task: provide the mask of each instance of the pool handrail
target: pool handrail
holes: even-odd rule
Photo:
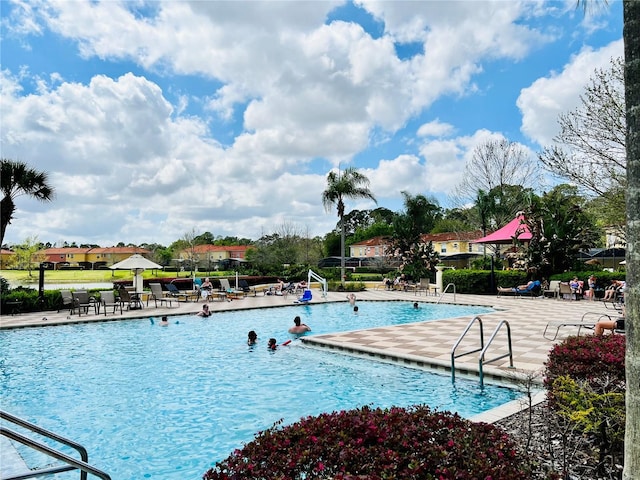
[[[490,338],[481,353],[479,359],[479,374],[481,387],[484,387],[484,378],[483,365],[499,360],[508,356],[510,360],[509,368],[514,368],[513,361],[512,343],[510,326],[508,321],[502,320],[496,327]],[[502,326],[506,326],[507,330],[508,348],[508,352],[502,355],[496,357],[489,360],[485,360],[485,355],[492,342],[495,338]]]
[[[442,299],[447,292],[449,288],[449,287],[453,287],[453,301],[455,304],[456,298],[456,289],[455,284],[451,283],[449,283],[443,290],[440,296],[436,302],[436,304],[439,304],[441,299]]]
[[[13,480],[24,479],[76,470],[80,470],[80,480],[86,480],[89,473],[104,480],[111,480],[111,477],[106,473],[88,464],[88,454],[86,448],[79,444],[4,411],[0,409],[0,419],[4,420],[19,426],[68,446],[74,449],[79,453],[82,460],[75,459],[49,446],[27,437],[15,431],[0,425],[0,434],[65,463],[65,465],[43,469],[34,470],[21,474],[15,475],[8,477],[4,477],[5,480]]]
[[[484,340],[483,325],[482,320],[480,316],[475,316],[467,325],[465,329],[459,337],[454,345],[451,350],[451,368],[452,382],[455,382],[455,359],[466,355],[481,351],[484,349]],[[457,348],[473,325],[477,320],[480,330],[480,348],[466,352],[456,355],[455,352]]]
[[[314,279],[320,283],[321,285],[322,297],[326,299],[328,290],[327,280],[316,273],[313,270],[309,269],[308,272],[308,280],[307,284],[309,288],[310,287],[312,279]]]

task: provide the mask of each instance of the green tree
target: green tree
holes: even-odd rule
[[[341,281],[344,282],[345,274],[345,226],[344,222],[345,208],[345,200],[350,199],[370,199],[377,203],[375,197],[369,189],[369,182],[368,178],[353,167],[349,167],[342,172],[330,172],[327,176],[327,187],[322,196],[322,203],[328,212],[332,206],[336,206],[338,216],[340,220],[341,240]]]
[[[552,274],[572,269],[575,256],[578,252],[590,249],[597,243],[602,233],[597,229],[594,219],[583,209],[585,200],[577,194],[577,187],[563,184],[555,187],[548,193],[544,193],[540,198],[533,197],[534,202],[524,211],[527,225],[532,233],[532,237],[527,250],[527,263],[529,267],[535,267],[541,275],[547,278]]]
[[[17,263],[19,268],[28,270],[29,277],[32,277],[32,268],[35,263],[39,263],[46,260],[44,255],[36,255],[36,252],[40,250],[42,245],[39,241],[37,236],[30,236],[25,239],[22,244],[15,246],[14,249],[16,256]]]
[[[204,232],[203,234],[197,235],[194,239],[194,243],[197,245],[211,245],[213,244],[215,239],[212,233],[210,232]]]
[[[416,281],[429,275],[433,270],[438,261],[438,255],[433,249],[432,241],[426,244],[421,241],[421,234],[428,234],[442,216],[442,210],[435,199],[429,199],[423,195],[413,196],[406,192],[402,192],[405,208],[404,212],[396,216],[393,223],[394,229],[391,250],[393,255],[400,260],[400,268],[402,272]]]
[[[10,224],[16,209],[15,198],[21,195],[28,195],[38,200],[45,202],[52,201],[54,197],[54,190],[48,183],[48,177],[47,173],[38,171],[29,167],[25,163],[2,158],[4,159],[0,160],[0,183],[3,195],[0,205],[0,245],[2,245],[7,226]]]

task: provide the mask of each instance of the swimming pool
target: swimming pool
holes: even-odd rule
[[[384,406],[427,403],[433,407],[471,416],[519,397],[518,392],[490,385],[481,390],[477,382],[460,380],[452,387],[450,377],[304,347],[297,341],[272,353],[265,348],[268,337],[277,337],[279,344],[292,337],[286,332],[296,314],[318,334],[488,312],[486,308],[423,305],[418,311],[405,302],[359,302],[360,314],[355,317],[347,303],[300,306],[217,313],[207,319],[191,316],[172,318],[168,328],[146,320],[137,320],[0,331],[1,356],[0,361],[0,397],[6,410],[87,446],[92,464],[118,479],[195,479],[242,444],[253,439],[254,434],[282,418],[286,424],[311,415],[365,405]],[[260,344],[252,349],[246,346],[247,331],[257,330]]]

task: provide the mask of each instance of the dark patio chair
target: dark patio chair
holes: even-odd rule
[[[122,314],[122,302],[116,299],[113,289],[108,291],[100,291],[100,304],[104,311],[104,315],[106,316],[108,307],[113,307],[112,313],[114,314],[116,313],[116,309],[120,308],[120,314]]]
[[[60,292],[62,299],[62,306],[58,309],[58,313],[60,310],[68,308],[70,315],[74,313],[75,308],[74,299],[71,290],[61,290]]]
[[[181,299],[188,303],[189,299],[193,297],[193,295],[188,293],[181,292],[174,284],[169,283],[166,286],[168,293],[169,296],[174,298],[179,301]]]
[[[142,309],[144,306],[139,296],[135,293],[130,292],[127,288],[121,288],[118,292],[121,304],[129,310]]]
[[[99,304],[94,297],[90,297],[87,291],[79,290],[72,293],[74,301],[74,308],[78,310],[79,317],[83,312],[88,315],[90,307],[94,309],[94,314],[98,314],[100,305]]]

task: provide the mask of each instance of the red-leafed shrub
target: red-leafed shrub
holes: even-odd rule
[[[202,480],[245,480],[303,479],[362,480],[403,479],[409,480],[452,479],[505,480],[531,478],[526,462],[516,451],[515,445],[504,431],[493,425],[468,421],[455,414],[433,411],[428,406],[416,406],[408,408],[373,409],[366,407],[305,418],[291,425],[282,427],[277,425],[257,435],[255,439],[205,473]]]
[[[619,335],[570,337],[553,348],[546,363],[546,383],[548,404],[566,422],[565,427],[584,434],[586,438],[593,440],[594,452],[597,456],[598,473],[604,473],[605,464],[616,465],[622,461],[621,454],[624,449],[625,419],[625,336]],[[605,462],[608,457],[611,461]]]
[[[549,388],[558,376],[567,376],[577,381],[585,380],[589,382],[606,377],[614,388],[624,387],[625,379],[625,336],[619,335],[569,337],[564,341],[554,346],[550,353],[546,363],[545,387]]]

